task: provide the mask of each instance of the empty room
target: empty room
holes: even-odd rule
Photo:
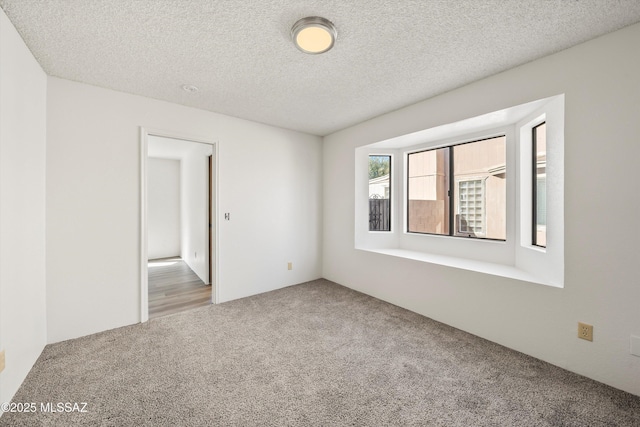
[[[136,0],[0,0],[0,426],[420,425],[427,426],[640,426],[640,230],[634,226],[640,215],[636,173],[640,150],[640,2],[633,0],[290,1]]]

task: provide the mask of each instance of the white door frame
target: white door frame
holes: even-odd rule
[[[211,223],[214,227],[213,240],[214,253],[209,255],[209,261],[213,266],[213,278],[210,278],[212,289],[212,303],[216,304],[219,300],[219,252],[218,201],[219,163],[218,156],[219,142],[213,138],[204,137],[177,132],[140,127],[140,206],[140,322],[146,322],[148,318],[148,235],[147,212],[147,176],[148,136],[156,136],[212,145],[213,150],[214,162],[213,181],[213,189],[210,182],[210,191],[214,190],[213,209],[209,214]]]

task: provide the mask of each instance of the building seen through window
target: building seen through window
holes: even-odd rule
[[[453,146],[412,153],[408,154],[408,190],[407,231],[416,233],[437,234],[502,240],[506,240],[506,137],[501,136]]]

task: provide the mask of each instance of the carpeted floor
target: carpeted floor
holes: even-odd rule
[[[633,396],[327,281],[320,280],[248,298],[152,320],[146,324],[131,326],[47,346],[13,401],[37,403],[36,413],[5,413],[0,420],[2,426],[217,426],[347,426],[640,426],[640,397]],[[86,402],[86,413],[42,413],[40,403]]]

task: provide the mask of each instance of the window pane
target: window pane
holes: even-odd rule
[[[448,196],[449,180],[449,148],[444,148],[408,154],[408,232],[443,234],[449,235],[449,200]]]
[[[452,147],[454,168],[454,235],[460,236],[506,240],[506,140],[504,136],[493,138]]]
[[[533,174],[533,189],[532,193],[533,197],[533,244],[542,247],[546,247],[546,124],[543,123],[533,128],[533,152],[535,160]]]
[[[391,156],[369,156],[369,231],[390,231],[390,218],[391,208],[390,204],[391,194]]]

